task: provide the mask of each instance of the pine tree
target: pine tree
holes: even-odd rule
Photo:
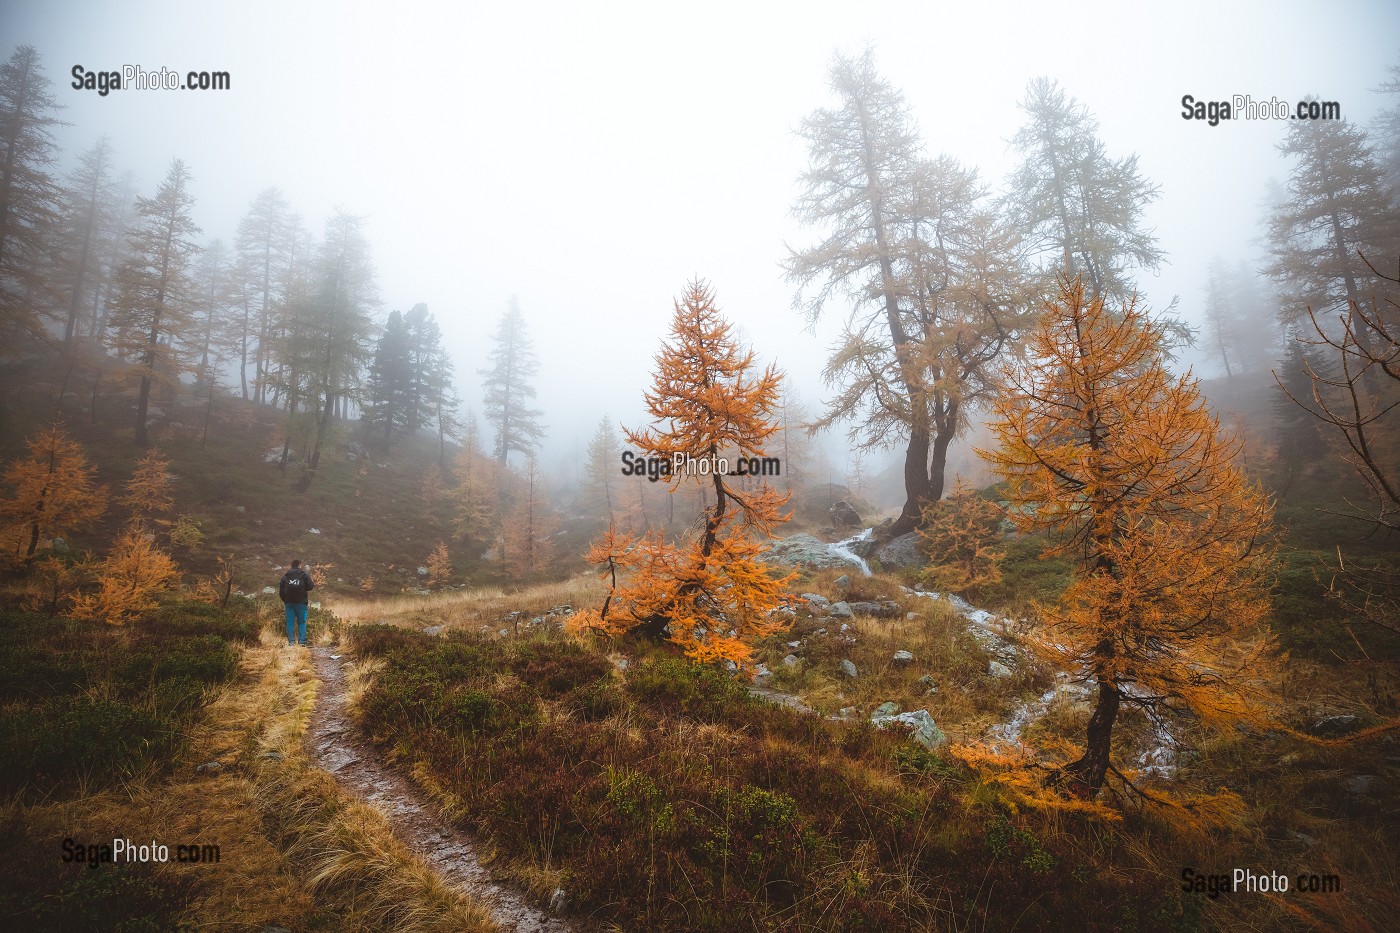
[[[0,504],[0,516],[3,520],[5,549],[12,556],[27,560],[35,555],[41,540],[64,536],[87,527],[98,519],[106,510],[107,490],[95,482],[96,470],[89,464],[81,447],[67,435],[60,425],[42,431],[27,443],[28,455],[12,461],[5,473],[5,480],[14,493]]]
[[[483,377],[485,417],[496,428],[495,457],[504,466],[512,450],[528,455],[535,451],[544,435],[544,429],[538,420],[542,412],[528,407],[537,394],[532,381],[538,373],[539,364],[516,300],[512,298],[492,339],[494,344],[489,356],[491,368],[480,372]]]
[[[152,386],[158,384],[173,388],[187,366],[184,342],[189,338],[189,305],[193,289],[188,267],[198,248],[193,239],[200,231],[190,215],[194,200],[189,188],[190,176],[183,162],[175,159],[153,198],[138,198],[138,223],[129,233],[128,258],[122,270],[115,318],[117,351],[130,362],[140,384],[135,425],[135,443],[142,448],[149,444],[147,423]]]
[[[621,489],[617,489],[621,459],[621,449],[616,431],[609,417],[605,414],[587,448],[585,495],[585,511],[604,519],[610,524],[616,521],[622,504],[620,498]]]
[[[300,486],[306,489],[314,479],[339,403],[355,399],[363,365],[367,362],[368,343],[372,327],[370,313],[378,302],[362,219],[338,210],[329,220],[316,271],[316,289],[305,324],[309,383],[321,410],[313,427],[310,453]]]
[[[382,438],[386,449],[391,445],[392,431],[395,426],[403,427],[406,422],[405,412],[408,375],[408,334],[402,313],[394,309],[390,314],[378,339],[369,372],[367,387],[367,419],[374,430],[382,430]]]
[[[240,389],[244,400],[249,397],[247,373],[251,358],[255,370],[254,397],[259,402],[265,401],[270,382],[269,368],[273,360],[272,342],[281,303],[286,300],[287,275],[294,235],[294,229],[286,202],[278,188],[269,188],[259,193],[238,225],[235,241],[239,269],[243,282],[240,291],[242,299],[237,327]]]
[[[62,196],[63,231],[64,235],[62,266],[67,285],[64,343],[69,344],[83,332],[83,319],[91,307],[103,232],[111,223],[114,211],[111,148],[105,135],[80,157],[78,166],[69,179]]]
[[[726,475],[714,469],[701,479],[713,494],[712,503],[704,509],[700,526],[683,543],[670,543],[656,532],[638,540],[609,529],[590,549],[589,560],[602,565],[611,589],[601,611],[582,611],[571,619],[574,631],[589,630],[612,636],[635,630],[654,638],[667,637],[695,660],[745,662],[757,640],[782,630],[786,624],[776,612],[787,577],[777,577],[760,558],[774,525],[787,519],[779,511],[788,499],[766,484],[756,492],[737,494]],[[715,305],[711,291],[701,282],[692,282],[675,308],[670,337],[657,357],[653,388],[643,396],[654,423],[649,429],[625,432],[630,443],[646,455],[714,463],[721,451],[733,451],[735,456],[761,457],[777,427],[772,418],[779,404],[781,377],[774,367],[758,371],[752,351],[743,351]],[[687,479],[683,467],[670,478],[673,492]]]
[[[51,128],[64,124],[51,114],[59,106],[50,91],[51,82],[45,77],[40,55],[32,45],[19,45],[0,69],[0,335],[7,352],[13,352],[18,338],[44,339],[44,320],[39,310],[52,303],[50,284],[45,281],[43,261],[58,211],[58,191],[48,171],[57,156]]]
[[[1062,285],[1031,338],[1024,372],[1006,374],[1014,390],[997,399],[992,427],[1000,447],[985,455],[1005,482],[1011,518],[1020,530],[1052,535],[1054,550],[1077,561],[1072,582],[1055,606],[1042,609],[1047,631],[1038,646],[1065,668],[1097,684],[1097,704],[1088,725],[1085,751],[1058,772],[1069,790],[1092,798],[1114,768],[1110,753],[1111,734],[1122,703],[1138,707],[1153,718],[1187,708],[1209,725],[1262,718],[1253,698],[1263,659],[1260,624],[1269,610],[1271,504],[1235,464],[1241,442],[1223,434],[1190,375],[1174,377],[1165,369],[1160,330],[1132,301],[1113,312],[1078,281]]]

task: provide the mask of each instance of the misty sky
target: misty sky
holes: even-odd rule
[[[1142,172],[1162,186],[1162,198],[1146,212],[1169,262],[1142,287],[1155,308],[1180,293],[1184,317],[1196,316],[1208,260],[1253,253],[1267,179],[1285,180],[1287,168],[1274,149],[1287,124],[1235,122],[1214,127],[1181,119],[1180,98],[1225,99],[1234,94],[1337,100],[1348,118],[1365,123],[1383,102],[1373,90],[1400,55],[1400,3],[1258,4],[1191,3],[1147,13],[1123,4],[752,3],[736,4],[316,4],[64,3],[5,0],[0,9],[4,54],[23,41],[38,47],[70,125],[56,135],[70,155],[109,133],[120,167],[133,169],[140,192],[150,194],[174,156],[190,165],[204,235],[228,240],[255,193],[276,184],[316,234],[335,205],[365,216],[385,313],[425,301],[441,323],[457,364],[465,405],[478,407],[487,336],[512,294],[518,295],[543,364],[539,393],[554,459],[579,452],[603,411],[633,425],[674,297],[695,274],[711,280],[721,306],[763,357],[778,360],[810,405],[824,397],[819,371],[839,320],[807,334],[778,265],[793,245],[813,239],[789,215],[807,152],[792,131],[806,113],[830,101],[825,75],[833,52],[875,47],[879,69],[907,95],[931,153],[952,153],[998,190],[1013,161],[1007,142],[1022,122],[1016,104],[1031,76],[1053,76],[1097,116],[1110,155],[1140,154]],[[131,65],[231,72],[229,92],[127,91],[103,97],[69,87],[74,64],[101,71]]]

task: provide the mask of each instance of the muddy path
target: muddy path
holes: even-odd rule
[[[332,648],[311,648],[314,669],[321,683],[306,737],[307,748],[313,759],[356,798],[382,811],[398,838],[449,883],[487,906],[494,921],[502,930],[523,933],[548,933],[584,929],[579,924],[569,922],[531,905],[518,890],[497,880],[481,863],[477,843],[442,819],[436,806],[411,781],[388,765],[379,750],[357,733],[346,706],[346,658],[340,658]]]

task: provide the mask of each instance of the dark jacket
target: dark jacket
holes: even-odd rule
[[[281,579],[279,585],[279,595],[284,604],[306,604],[308,600],[308,592],[315,587],[310,577],[302,568],[296,568],[288,571]]]

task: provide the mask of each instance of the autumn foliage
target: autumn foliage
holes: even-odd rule
[[[170,463],[154,448],[142,457],[126,487],[126,491],[119,501],[131,510],[132,521],[158,520],[174,509],[174,501],[171,492],[172,479],[169,469]]]
[[[98,587],[95,593],[86,594],[75,599],[72,614],[75,618],[105,621],[111,624],[123,624],[157,607],[157,594],[172,588],[178,580],[178,571],[171,558],[155,545],[153,536],[137,527],[131,527],[122,533],[98,568]]]
[[[933,562],[923,574],[924,583],[936,589],[962,593],[974,592],[1001,581],[1000,567],[1005,555],[1001,545],[1003,516],[997,506],[959,481],[951,496],[925,509],[922,526],[918,530],[921,545]]]
[[[1062,283],[1058,297],[1048,303],[1029,343],[1026,369],[1006,373],[1012,389],[996,402],[993,429],[1001,445],[985,455],[1005,482],[1011,520],[1023,531],[1047,533],[1056,543],[1053,551],[1075,559],[1074,580],[1055,606],[1041,607],[1046,628],[1041,647],[1060,665],[1097,685],[1097,705],[1088,726],[1086,749],[1061,774],[1071,790],[1092,797],[1111,771],[1110,738],[1121,705],[1136,706],[1153,718],[1188,709],[1209,725],[1261,721],[1268,648],[1259,626],[1269,608],[1271,503],[1235,464],[1241,441],[1223,433],[1191,376],[1170,375],[1162,361],[1162,329],[1132,302],[1111,311],[1100,298],[1088,300],[1080,283]]]
[[[440,541],[428,558],[426,566],[428,573],[428,582],[430,586],[436,589],[447,583],[453,572],[449,553],[446,543]]]
[[[95,468],[90,465],[81,447],[58,424],[42,431],[28,443],[28,456],[14,460],[5,472],[5,480],[14,492],[0,504],[0,519],[3,523],[3,542],[6,553],[14,558],[27,559],[34,556],[41,542],[84,528],[100,517],[106,509],[107,490],[95,482]]]
[[[778,577],[760,558],[772,526],[787,519],[779,511],[788,499],[766,484],[738,493],[724,474],[714,471],[700,478],[713,496],[691,536],[674,544],[655,531],[637,539],[611,528],[593,544],[587,559],[601,566],[611,589],[602,609],[575,614],[571,628],[614,636],[635,630],[672,641],[694,660],[746,662],[756,641],[786,627],[778,606],[787,577]],[[742,350],[705,284],[694,281],[676,304],[669,338],[658,355],[653,388],[643,396],[654,423],[646,430],[625,432],[630,443],[644,455],[672,461],[675,455],[712,462],[719,457],[764,456],[764,442],[777,430],[773,414],[779,402],[780,374],[771,366],[758,371],[751,351]],[[670,479],[672,494],[689,478],[678,470]]]

